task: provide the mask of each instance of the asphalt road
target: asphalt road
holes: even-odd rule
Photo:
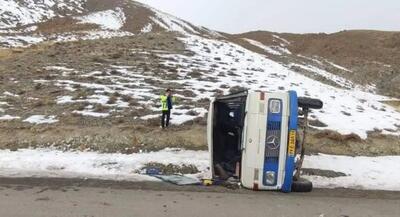
[[[325,217],[333,216],[344,217],[391,216],[400,217],[400,192],[371,191],[358,191],[342,189],[331,190],[317,189],[311,193],[293,193],[287,194],[276,192],[256,192],[245,190],[231,190],[220,187],[181,187],[163,183],[142,183],[114,182],[94,180],[35,179],[8,179],[0,178],[0,217],[62,217],[66,216],[77,217],[129,217],[152,216],[220,216],[233,217],[237,216],[244,217],[268,216]]]

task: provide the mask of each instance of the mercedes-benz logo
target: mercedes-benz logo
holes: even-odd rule
[[[272,150],[277,149],[279,146],[279,138],[277,136],[273,135],[269,136],[268,136],[266,141],[266,145]]]

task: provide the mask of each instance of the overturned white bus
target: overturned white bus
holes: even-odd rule
[[[210,106],[207,132],[209,149],[211,156],[211,171],[213,179],[224,180],[234,176],[246,188],[257,190],[280,190],[284,192],[299,191],[304,192],[311,191],[312,183],[299,177],[301,166],[304,156],[304,142],[307,125],[307,118],[309,109],[317,109],[322,108],[322,102],[316,99],[306,98],[298,98],[295,91],[276,93],[252,92],[244,92],[218,97],[212,100]],[[303,120],[303,126],[299,128],[299,111]],[[302,139],[297,135],[302,131]]]

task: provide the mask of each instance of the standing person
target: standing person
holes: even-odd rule
[[[171,89],[167,89],[164,95],[161,95],[160,99],[161,99],[162,110],[161,123],[161,127],[164,128],[169,126],[171,111],[173,108],[173,103],[175,103],[175,98],[176,97],[172,96],[172,92]]]

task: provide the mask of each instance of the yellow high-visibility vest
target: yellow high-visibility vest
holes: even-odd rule
[[[162,95],[160,96],[162,111],[167,111],[168,109],[168,105],[167,101],[168,97],[164,95]],[[171,98],[172,103],[175,103],[176,99],[173,95]]]

